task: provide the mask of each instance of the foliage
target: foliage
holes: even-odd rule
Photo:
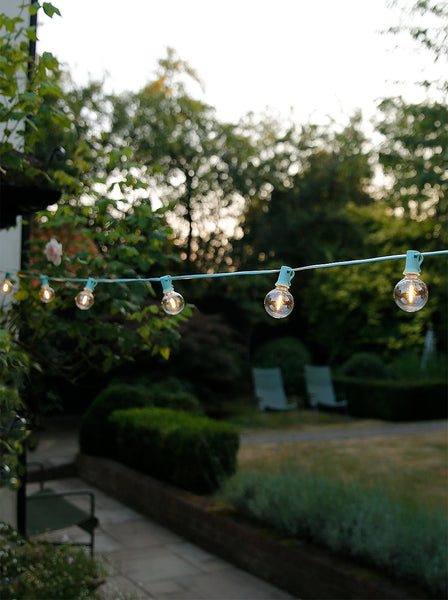
[[[5,330],[1,328],[0,333],[0,458],[1,462],[0,481],[0,486],[7,482],[13,486],[17,485],[21,474],[18,459],[23,450],[23,445],[27,437],[26,417],[27,413],[20,395],[20,391],[32,366],[29,356],[21,349],[16,340]]]
[[[448,105],[441,103],[408,104],[402,98],[390,98],[383,101],[379,107],[382,113],[382,120],[377,124],[377,129],[384,137],[380,147],[379,160],[386,175],[392,178],[393,184],[388,200],[394,208],[398,208],[413,219],[423,220],[429,217],[433,218],[437,235],[441,237],[441,244],[446,243],[448,239],[446,231],[448,198],[448,184],[446,176],[446,167],[448,159],[448,129],[446,125],[448,117]]]
[[[185,412],[159,408],[116,410],[109,419],[116,429],[118,460],[131,467],[195,493],[208,493],[220,487],[225,479],[236,471],[236,459],[239,443],[239,437],[237,431],[233,426],[204,417],[197,417]]]
[[[335,479],[323,474],[313,474],[295,469],[274,473],[255,471],[241,472],[230,480],[223,493],[225,499],[239,511],[287,535],[321,544],[336,552],[348,555],[381,568],[393,576],[415,582],[425,587],[438,597],[445,597],[447,591],[448,527],[445,514],[442,510],[429,511],[428,507],[391,498],[380,488]]]
[[[243,371],[243,348],[238,333],[233,329],[218,315],[208,315],[195,311],[190,319],[181,325],[179,332],[181,336],[179,346],[165,366],[167,372],[191,383],[194,392],[199,398],[206,411],[211,408],[239,386]]]
[[[4,523],[0,523],[0,552],[1,556],[0,571],[0,597],[4,600],[21,599],[26,600],[30,598],[46,600],[52,599],[59,600],[63,598],[68,600],[99,599],[100,595],[95,590],[99,583],[100,565],[82,550],[65,545],[56,548],[50,545],[31,542],[24,539],[14,530]]]
[[[279,367],[281,368],[286,394],[297,394],[302,391],[303,385],[304,366],[310,363],[310,355],[307,349],[299,339],[291,337],[281,337],[268,342],[257,349],[252,360],[253,367]]]
[[[391,370],[397,379],[406,380],[439,379],[444,379],[448,380],[448,358],[446,354],[434,352],[429,355],[424,365],[422,363],[422,355],[417,353],[413,350],[409,350],[398,355],[392,362],[390,366]]]
[[[114,410],[149,405],[148,396],[147,392],[142,388],[138,386],[121,383],[116,383],[106,388],[98,394],[82,417],[79,434],[80,450],[84,453],[95,456],[115,457],[116,444],[113,430],[108,421],[108,417]]]
[[[127,93],[113,99],[111,142],[119,149],[123,144],[132,146],[136,160],[141,166],[142,175],[151,187],[157,187],[159,200],[165,205],[171,205],[170,221],[177,233],[176,244],[184,249],[183,257],[197,266],[221,262],[228,235],[226,222],[235,221],[242,198],[248,195],[257,172],[254,165],[256,155],[251,139],[235,126],[221,123],[214,114],[214,109],[188,94],[186,83],[200,82],[194,70],[177,56],[174,50],[168,49],[167,57],[159,61],[159,69],[154,80],[137,93]]]
[[[54,123],[62,124],[66,122],[65,115],[49,106],[46,101],[49,95],[60,92],[52,83],[51,74],[56,72],[58,68],[57,60],[48,52],[44,52],[34,64],[29,53],[29,42],[37,40],[35,27],[27,25],[31,15],[36,14],[40,7],[39,1],[27,4],[22,4],[17,15],[9,18],[5,13],[0,13],[0,94],[2,98],[0,105],[0,124],[2,124],[0,137],[1,159],[2,168],[8,170],[12,169],[24,172],[31,176],[42,175],[42,170],[31,161],[29,155],[32,151],[35,140],[35,135],[38,129],[35,120],[50,113]],[[43,2],[42,7],[47,16],[51,17],[60,12],[50,2]],[[17,150],[17,138],[24,139],[20,154]],[[26,139],[23,137],[26,130]]]
[[[43,274],[58,278],[143,278],[163,268],[174,258],[170,253],[168,239],[171,232],[166,223],[165,209],[152,210],[147,186],[139,179],[137,165],[131,161],[132,151],[123,144],[117,149],[110,145],[104,130],[108,112],[108,102],[100,84],[91,83],[85,89],[62,91],[63,77],[56,59],[46,52],[32,69],[30,89],[22,93],[21,77],[25,74],[29,58],[27,44],[20,41],[24,33],[32,40],[35,31],[23,27],[26,9],[22,8],[19,16],[9,19],[3,15],[1,22],[5,28],[4,53],[0,62],[0,80],[7,97],[0,116],[4,122],[17,121],[12,131],[7,126],[0,146],[3,168],[17,170],[18,176],[25,175],[34,182],[39,175],[64,194],[58,206],[37,215],[31,226],[31,244],[26,248],[27,270],[37,277],[22,278],[11,309],[3,321],[22,346],[44,369],[43,380],[35,379],[27,389],[27,402],[37,410],[59,394],[62,405],[67,389],[82,382],[86,385],[112,369],[124,360],[132,361],[137,354],[161,355],[166,359],[179,337],[176,326],[189,315],[189,308],[180,316],[168,319],[152,298],[156,295],[150,284],[119,284],[98,286],[94,310],[87,314],[75,309],[73,299],[79,285],[68,283],[56,287],[56,301],[44,307],[38,298],[38,275]],[[56,267],[44,259],[43,248],[51,236],[63,244],[63,262]],[[29,158],[11,151],[14,134],[27,153],[33,153],[33,164],[45,164],[45,174],[28,169]],[[54,149],[65,144],[65,159],[57,165],[50,162]],[[42,6],[49,16],[60,13],[49,2]],[[40,6],[34,2],[28,10],[35,12]],[[64,381],[64,389],[60,389],[59,381]]]
[[[147,405],[163,408],[186,411],[195,414],[200,414],[202,411],[200,403],[196,396],[189,390],[189,384],[182,381],[174,377],[170,377],[157,382],[148,384],[145,387]]]
[[[372,379],[390,379],[392,374],[390,370],[379,355],[373,353],[362,352],[352,355],[339,369],[340,374],[349,377]]]
[[[396,421],[413,421],[437,419],[444,419],[448,418],[447,393],[447,381],[442,379],[429,379],[404,381],[352,378],[344,378],[334,378],[334,383],[337,390],[342,392],[348,403],[348,411],[351,416],[362,418],[372,418]],[[425,398],[431,398],[430,402],[425,401]]]

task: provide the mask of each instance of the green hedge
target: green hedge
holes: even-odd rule
[[[446,380],[406,381],[401,381],[370,380],[338,377],[334,379],[334,384],[337,391],[346,397],[348,404],[348,411],[350,415],[363,418],[375,418],[394,421],[406,421],[448,418],[448,384]]]
[[[225,479],[236,471],[239,436],[237,430],[229,424],[217,422],[205,417],[194,416],[185,412],[159,408],[141,408],[115,411],[109,418],[109,423],[115,428],[117,447],[117,459],[127,465],[138,470],[187,490],[197,493],[208,493],[219,488]]]
[[[89,455],[115,458],[115,443],[112,429],[108,421],[108,417],[114,410],[148,405],[147,398],[147,392],[140,387],[122,383],[117,383],[105,388],[94,400],[83,416],[81,423],[79,435],[80,448],[81,452]]]

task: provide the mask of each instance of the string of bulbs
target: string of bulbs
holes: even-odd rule
[[[293,278],[296,272],[314,269],[370,263],[389,260],[406,259],[404,273],[405,277],[398,282],[394,289],[394,299],[398,307],[406,312],[413,313],[423,308],[428,301],[428,290],[426,285],[419,277],[420,269],[424,256],[448,254],[448,250],[435,251],[422,253],[415,250],[409,250],[406,254],[394,255],[364,259],[311,265],[295,268],[284,266],[277,270],[238,271],[226,273],[186,275],[173,276],[167,275],[160,277],[112,279],[90,277],[86,279],[53,277],[16,272],[17,277],[28,278],[39,278],[41,283],[39,294],[40,300],[46,304],[52,302],[55,297],[55,293],[48,280],[59,282],[85,282],[83,289],[76,295],[75,300],[76,306],[81,310],[88,310],[94,305],[94,296],[93,292],[97,284],[122,283],[134,283],[161,282],[163,295],[161,303],[163,310],[169,315],[179,314],[185,306],[185,301],[181,294],[174,290],[173,281],[180,280],[266,274],[279,274],[274,289],[268,292],[264,300],[264,308],[271,317],[278,319],[284,318],[290,315],[294,307],[294,298],[289,290]],[[5,295],[11,292],[14,286],[10,272],[6,272],[0,291]]]

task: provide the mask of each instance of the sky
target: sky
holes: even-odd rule
[[[167,47],[171,47],[197,71],[205,86],[204,94],[199,88],[191,90],[195,96],[216,108],[218,118],[235,123],[248,112],[261,113],[267,108],[286,118],[292,113],[295,122],[325,123],[331,118],[343,124],[358,107],[368,121],[374,114],[380,98],[399,94],[409,101],[421,101],[423,91],[412,82],[442,74],[443,65],[433,65],[432,56],[427,53],[418,53],[409,39],[379,33],[400,21],[400,11],[387,7],[387,0],[229,0],[222,2],[207,0],[52,0],[63,14],[50,19],[42,14],[39,19],[38,52],[50,51],[68,66],[76,83],[86,83],[89,78],[102,78],[107,72],[105,88],[109,91],[139,90],[153,77],[159,59],[165,56]]]

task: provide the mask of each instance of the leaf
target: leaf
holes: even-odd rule
[[[54,14],[61,16],[59,9],[49,2],[44,2],[42,6],[43,9],[46,15],[52,18]]]
[[[170,348],[166,347],[164,348],[160,348],[160,353],[162,357],[166,360],[168,360],[170,355]]]
[[[18,301],[21,301],[26,300],[29,296],[29,292],[25,290],[20,290],[14,294],[14,298]]]

